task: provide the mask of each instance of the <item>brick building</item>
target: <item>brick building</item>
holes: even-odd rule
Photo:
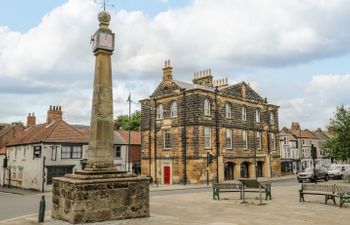
[[[141,133],[138,131],[130,131],[130,161],[132,169],[132,172],[138,175],[141,174]],[[124,140],[127,146],[129,142],[129,132],[126,130],[117,130],[117,131]]]
[[[149,175],[158,182],[163,184],[184,183],[204,183],[207,179],[220,181],[237,179],[241,177],[269,177],[273,175],[280,175],[280,161],[278,140],[278,106],[267,103],[267,100],[258,95],[245,81],[234,85],[228,85],[227,80],[214,80],[210,70],[194,74],[194,78],[192,84],[173,79],[171,61],[166,61],[163,71],[163,80],[148,99],[141,100],[141,146],[142,150],[141,162],[142,174]],[[207,166],[209,155],[213,155],[213,161]]]

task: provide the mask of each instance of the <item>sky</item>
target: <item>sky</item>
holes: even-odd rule
[[[173,79],[191,82],[194,72],[210,68],[216,79],[227,78],[230,84],[245,81],[270,103],[280,105],[279,114],[280,129],[284,126],[290,127],[293,121],[298,121],[303,129],[325,128],[339,105],[350,106],[350,28],[350,0],[156,0],[110,0],[107,9],[113,18],[110,27],[116,35],[116,49],[112,58],[114,102],[114,116],[128,113],[127,99],[130,92],[133,101],[132,111],[140,109],[138,101],[148,97],[162,80],[162,68],[166,59],[170,59],[173,67]],[[50,105],[61,105],[67,122],[74,124],[89,124],[90,117],[94,66],[94,56],[91,49],[90,37],[98,28],[97,15],[102,6],[91,0],[2,0],[0,10],[0,123],[25,122],[27,113],[35,112],[38,124],[46,121],[46,113]]]

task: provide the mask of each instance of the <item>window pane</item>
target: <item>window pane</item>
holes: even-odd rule
[[[258,108],[256,111],[256,122],[259,123],[260,123],[260,111]]]
[[[51,146],[51,159],[52,161],[56,161],[57,149],[57,147],[55,146]]]
[[[82,147],[80,146],[73,146],[73,151],[72,158],[74,159],[78,159],[82,158]]]
[[[164,149],[170,149],[171,147],[171,136],[170,129],[166,129],[165,131],[164,129]]]
[[[204,115],[210,115],[210,103],[208,99],[205,99],[204,102]]]
[[[243,130],[245,131],[242,131],[242,146],[245,150],[248,146],[248,144],[247,140],[248,142],[247,137],[247,131]]]
[[[177,117],[177,103],[174,101],[171,105],[171,116],[172,118]]]
[[[205,141],[205,148],[211,148],[211,131],[210,127],[205,127],[204,131]]]
[[[159,106],[158,104],[157,111],[157,119],[163,119],[163,107],[161,103]]]
[[[69,146],[62,146],[61,153],[61,158],[64,159],[70,159],[71,157],[71,147]]]
[[[275,116],[274,112],[270,112],[270,123],[274,124],[273,123],[275,122],[274,118]]]
[[[261,149],[262,146],[260,145],[262,145],[261,140],[262,142],[261,138],[262,134],[259,130],[256,134],[257,136],[257,148],[260,149]]]
[[[226,132],[226,147],[229,149],[233,148],[232,147],[232,131],[231,129],[227,129]]]
[[[246,108],[244,105],[242,108],[242,120],[245,121],[246,121]]]
[[[121,146],[116,146],[115,151],[115,158],[121,158]]]
[[[226,118],[231,118],[231,105],[227,103],[225,106],[225,110]]]

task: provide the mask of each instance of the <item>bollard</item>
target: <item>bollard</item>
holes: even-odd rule
[[[45,198],[44,194],[41,198],[39,206],[39,221],[37,222],[44,222],[45,212],[46,203],[45,202]]]

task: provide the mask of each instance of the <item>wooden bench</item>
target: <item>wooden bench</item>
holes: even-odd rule
[[[270,201],[272,199],[271,192],[271,183],[267,181],[258,181],[257,179],[243,178],[242,178],[238,180],[241,182],[242,182],[242,197],[243,195],[242,203],[246,203],[245,198],[245,193],[248,192],[252,192],[259,193],[260,204],[262,204],[262,193],[265,193],[265,200],[267,200],[269,198]]]
[[[213,200],[220,200],[220,193],[225,192],[239,192],[240,194],[240,199],[244,199],[243,198],[244,193],[249,192],[253,192],[258,193],[260,192],[259,188],[259,184],[258,186],[251,186],[250,184],[248,188],[248,186],[243,184],[241,180],[241,183],[233,183],[235,182],[229,183],[214,183],[212,184],[213,188]],[[266,194],[265,195],[265,200],[270,199],[271,201],[271,183],[266,181],[257,181],[261,186],[261,192]],[[242,201],[245,202],[245,199]],[[256,179],[252,179],[254,180],[256,181]],[[247,179],[250,180],[252,180],[251,179]]]
[[[350,186],[346,186],[334,184],[335,185],[314,184],[302,184],[300,189],[299,192],[299,198],[300,202],[305,202],[304,195],[321,195],[325,196],[325,204],[327,204],[328,200],[332,200],[335,206],[336,202],[335,198],[339,198],[340,200],[340,208],[342,208],[343,204],[346,203],[350,203]]]
[[[214,183],[212,184],[213,188],[213,200],[220,200],[220,192],[239,192],[240,194],[240,199],[242,199],[242,184],[240,183]]]

